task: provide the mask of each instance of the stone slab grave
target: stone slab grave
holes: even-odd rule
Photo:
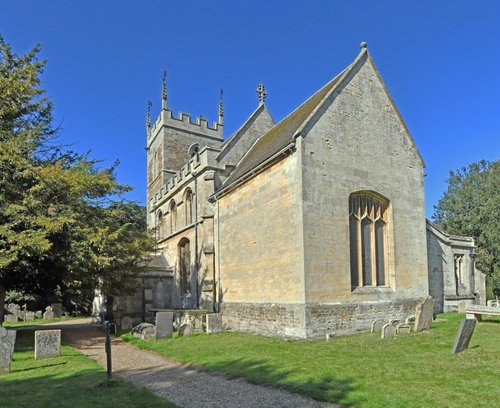
[[[140,323],[140,324],[136,326],[131,330],[131,334],[135,337],[137,337],[143,340],[156,337],[155,336],[155,334],[156,330],[154,325],[149,323]]]
[[[218,333],[222,331],[223,331],[222,317],[222,313],[210,313],[206,315],[206,333],[211,334]]]
[[[396,336],[396,327],[392,324],[388,323],[384,325],[381,330],[381,338],[385,338],[394,337]]]
[[[155,333],[156,339],[168,338],[172,338],[173,326],[173,311],[161,311],[156,313],[156,329]]]
[[[41,330],[35,331],[35,359],[41,359],[60,356],[61,352],[61,330],[60,329],[56,330]]]
[[[416,306],[415,321],[415,331],[418,332],[430,329],[433,318],[434,305],[434,301],[432,297],[428,296],[424,301]]]
[[[0,326],[0,374],[9,373],[10,371],[10,367],[13,356],[16,337],[16,330],[8,330]]]
[[[471,338],[476,324],[476,319],[463,319],[460,324],[455,340],[452,351],[453,354],[459,353],[467,348],[469,344]]]

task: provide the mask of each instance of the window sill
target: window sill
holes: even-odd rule
[[[393,289],[389,286],[379,286],[375,287],[371,286],[366,286],[364,287],[359,287],[352,289],[352,294],[367,295],[384,293],[388,293],[393,292]]]

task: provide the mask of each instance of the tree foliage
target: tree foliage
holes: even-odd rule
[[[500,160],[489,162],[483,160],[472,164],[457,171],[451,171],[448,181],[448,189],[435,207],[434,220],[446,231],[453,234],[470,236],[474,238],[477,248],[477,267],[487,274],[491,283],[500,288]]]
[[[145,229],[145,209],[134,203],[119,201],[115,199],[131,187],[117,183],[115,172],[117,163],[109,168],[100,168],[98,161],[90,159],[88,154],[82,155],[68,150],[58,144],[58,129],[52,126],[52,104],[40,87],[40,78],[46,63],[37,59],[38,45],[22,57],[14,53],[0,35],[0,296],[0,317],[2,321],[3,301],[6,290],[18,290],[43,297],[47,300],[60,300],[65,296],[88,292],[99,283],[110,291],[118,292],[126,288],[127,277],[132,276],[141,268],[142,258],[152,249],[152,241]]]

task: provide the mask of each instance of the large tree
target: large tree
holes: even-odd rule
[[[472,164],[457,171],[451,171],[448,181],[448,189],[435,207],[434,220],[448,232],[454,234],[474,237],[477,248],[477,267],[488,275],[488,280],[493,287],[500,288],[500,160],[489,162],[483,160]]]
[[[143,208],[133,203],[117,201],[116,197],[131,188],[116,181],[115,167],[100,169],[99,162],[67,150],[57,143],[58,129],[53,127],[51,102],[40,87],[40,77],[46,63],[37,58],[39,47],[35,47],[24,56],[16,55],[0,35],[0,295],[0,322],[2,322],[4,298],[7,290],[17,290],[46,297],[61,298],[69,293],[87,291],[98,283],[118,291],[126,286],[127,278],[139,270],[144,256],[152,248],[152,242],[140,217],[145,217]]]

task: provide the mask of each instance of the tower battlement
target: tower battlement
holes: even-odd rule
[[[198,116],[195,121],[193,121],[190,114],[183,112],[179,112],[177,117],[175,116],[172,110],[168,108],[162,110],[148,133],[148,141],[154,138],[163,126],[176,129],[180,129],[187,132],[209,137],[222,141],[223,139],[223,125],[215,121],[212,126],[210,126],[208,120],[202,116]]]

